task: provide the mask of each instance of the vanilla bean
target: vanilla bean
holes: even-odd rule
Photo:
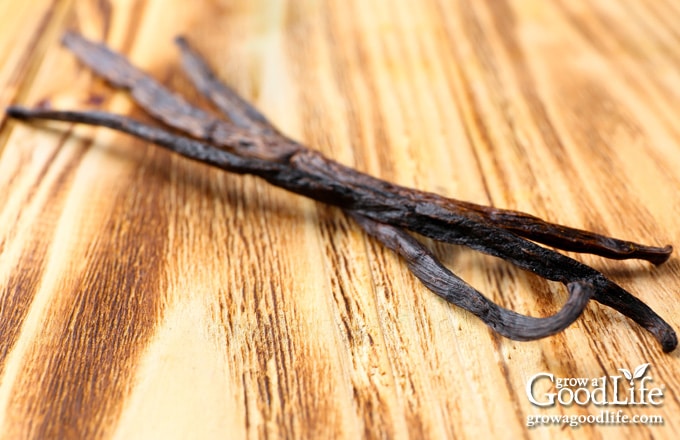
[[[446,268],[422,244],[399,228],[391,225],[376,222],[351,211],[345,211],[369,234],[404,258],[411,272],[417,277],[432,291],[444,299],[474,314],[499,334],[515,340],[529,340],[542,338],[562,331],[581,315],[593,293],[592,286],[577,284],[569,286],[569,298],[561,310],[550,318],[537,318],[529,317],[501,307],[489,300]],[[246,129],[253,135],[264,134],[277,134],[290,143],[294,141],[284,138],[272,123],[263,115],[228,86],[220,81],[199,54],[195,52],[184,38],[180,37],[175,39],[181,51],[183,64],[186,72],[197,89],[215,104],[217,108],[239,127]]]
[[[621,312],[652,333],[668,353],[677,346],[677,338],[673,329],[644,303],[594,269],[556,252],[542,247],[526,238],[568,250],[593,253],[612,258],[641,258],[658,265],[669,257],[673,248],[646,246],[546,222],[528,214],[481,206],[391,184],[335,162],[282,135],[262,114],[217,79],[200,56],[182,39],[178,39],[186,69],[198,89],[215,103],[232,121],[228,122],[189,104],[128,63],[124,58],[102,45],[90,42],[75,34],[67,34],[63,42],[85,63],[116,86],[130,90],[133,98],[149,113],[166,124],[185,132],[198,139],[188,138],[120,116],[99,112],[69,112],[11,107],[7,112],[14,117],[52,119],[108,126],[156,143],[192,159],[233,172],[255,174],[273,184],[320,201],[342,207],[365,230],[404,258],[409,268],[426,286],[445,299],[471,311],[504,336],[521,340],[543,337],[561,330],[579,316],[590,297]],[[413,237],[404,232],[402,227],[439,241],[460,244],[504,259],[521,268],[566,285],[571,295],[561,311],[549,318],[532,318],[517,314],[495,305],[449,271]]]

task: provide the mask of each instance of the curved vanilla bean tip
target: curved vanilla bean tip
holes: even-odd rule
[[[618,311],[626,316],[651,333],[660,344],[664,352],[670,352],[675,350],[678,344],[678,339],[675,330],[646,304],[642,301],[628,292],[620,286],[600,274],[591,280],[595,286],[596,290],[595,300]]]
[[[678,344],[678,340],[676,332],[671,328],[663,328],[659,330],[658,338],[661,343],[662,349],[665,353],[669,353],[675,350]]]
[[[547,318],[536,318],[520,314],[502,307],[494,303],[442,265],[430,251],[416,239],[400,229],[389,225],[380,223],[351,212],[349,213],[365,231],[402,257],[411,271],[428,288],[442,298],[474,314],[495,331],[510,339],[524,341],[539,339],[558,333],[570,325],[579,317],[594,294],[593,285],[579,281],[568,284],[569,298],[559,312]]]

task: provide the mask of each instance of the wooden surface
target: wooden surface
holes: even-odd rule
[[[368,238],[340,211],[294,196],[256,179],[210,170],[118,133],[67,124],[29,125],[0,118],[0,437],[5,438],[464,438],[677,438],[680,433],[680,363],[677,353],[664,354],[648,334],[614,311],[593,303],[569,330],[541,341],[522,343],[498,337],[472,315],[443,302],[421,286],[396,256]],[[182,32],[205,54],[222,77],[253,102],[284,131],[344,163],[391,181],[470,201],[526,211],[554,221],[651,244],[680,244],[680,125],[680,6],[673,0],[626,1],[378,0],[108,1],[0,0],[0,105],[49,103],[55,108],[99,108],[145,118],[124,93],[115,92],[80,65],[57,43],[64,29],[74,29],[111,45],[171,88],[197,99],[180,69],[172,38]],[[531,375],[546,371],[558,377],[595,378],[615,375],[648,362],[652,386],[663,386],[662,406],[533,406],[524,391]],[[458,275],[504,306],[538,317],[554,313],[567,298],[563,288],[462,247],[431,245]],[[658,269],[641,262],[617,262],[577,255],[640,297],[680,329],[680,265],[677,256]],[[664,417],[664,425],[525,426],[530,415],[595,415],[604,410]]]

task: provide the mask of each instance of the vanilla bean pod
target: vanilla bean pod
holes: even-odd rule
[[[646,246],[546,222],[531,215],[462,202],[392,184],[369,176],[333,161],[280,134],[258,111],[216,79],[205,63],[182,39],[178,40],[188,72],[196,86],[230,117],[230,123],[192,106],[132,66],[123,58],[102,45],[90,42],[75,34],[67,34],[63,42],[86,64],[116,86],[130,90],[133,98],[148,112],[159,120],[200,140],[183,137],[124,117],[101,112],[69,112],[11,107],[7,112],[14,117],[52,119],[108,126],[156,143],[185,156],[232,172],[253,174],[291,191],[343,208],[370,234],[404,257],[410,270],[429,288],[442,297],[471,311],[504,336],[522,340],[546,336],[562,329],[578,317],[590,297],[621,312],[652,333],[667,353],[677,346],[677,338],[673,329],[644,303],[594,269],[526,239],[577,252],[589,252],[611,258],[641,258],[658,265],[670,256],[672,248]],[[446,269],[414,238],[401,228],[416,232],[436,240],[463,245],[504,259],[519,267],[551,280],[563,282],[568,288],[571,297],[560,312],[550,318],[532,318],[517,314],[495,305]]]
[[[592,286],[588,284],[580,284],[569,285],[569,299],[558,313],[548,318],[535,318],[523,315],[501,307],[489,300],[446,268],[417,240],[399,228],[387,224],[379,223],[350,211],[345,211],[369,234],[404,258],[410,270],[432,291],[446,300],[473,313],[499,334],[515,340],[529,340],[541,338],[560,332],[580,316],[593,294]],[[253,135],[269,134],[283,136],[267,118],[225,84],[219,81],[200,55],[191,48],[186,40],[180,37],[176,41],[180,48],[185,71],[198,90],[209,99],[236,125],[246,129]],[[177,128],[183,128],[178,124],[172,124]]]

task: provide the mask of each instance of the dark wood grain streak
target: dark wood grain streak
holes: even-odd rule
[[[12,428],[7,434],[14,437],[59,438],[93,438],[111,434],[134,377],[134,368],[147,340],[153,335],[155,325],[162,316],[162,293],[164,289],[167,219],[163,208],[164,202],[163,191],[145,189],[133,198],[123,192],[111,201],[113,210],[102,226],[103,234],[93,239],[97,245],[81,249],[86,266],[74,267],[71,275],[61,281],[47,313],[44,328],[28,353],[27,361],[37,367],[21,372],[14,385],[15,391],[7,417]],[[145,188],[149,180],[136,178],[132,175],[126,183],[131,187]],[[52,410],[54,402],[59,402],[59,411]],[[144,220],[132,222],[132,218]]]

